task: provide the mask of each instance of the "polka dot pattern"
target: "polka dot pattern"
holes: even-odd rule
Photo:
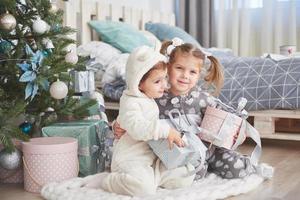
[[[58,182],[72,178],[78,176],[78,165],[77,151],[72,152],[57,154],[45,154],[24,154],[24,189],[30,192],[39,193],[43,185],[52,182]]]
[[[235,139],[234,138],[238,133],[240,128],[239,126],[241,122],[234,118],[228,121],[224,120],[227,116],[219,112],[224,112],[213,108],[208,108],[206,112],[202,121],[201,126],[203,128],[209,131],[213,134],[217,136],[222,140],[220,144],[220,141],[217,146],[220,146],[231,149],[230,148],[234,143]],[[200,134],[201,139],[209,142],[213,142],[212,137],[206,134]],[[224,126],[224,122],[225,124],[227,122],[231,122],[231,126]]]
[[[211,132],[212,133],[218,133],[222,124],[223,120],[222,118],[219,118],[213,115],[211,115],[208,113],[207,112],[204,116],[203,121],[202,119],[201,127]],[[205,134],[200,134],[201,138],[202,139],[210,142],[210,138],[208,136],[207,138]]]

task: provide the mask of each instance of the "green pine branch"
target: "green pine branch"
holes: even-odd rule
[[[22,133],[17,124],[13,123],[20,114],[34,116],[35,120],[34,126],[34,130],[58,120],[63,116],[71,115],[79,118],[88,115],[88,108],[96,103],[94,100],[82,104],[78,99],[73,98],[74,93],[69,83],[73,80],[68,72],[71,70],[85,70],[85,62],[87,58],[80,58],[76,65],[65,62],[65,57],[68,52],[66,50],[69,45],[77,42],[66,36],[76,32],[71,27],[62,27],[63,15],[63,11],[60,10],[55,13],[50,11],[51,4],[49,0],[25,0],[26,4],[21,4],[20,0],[0,0],[0,16],[7,11],[16,18],[17,24],[14,31],[7,31],[0,28],[0,34],[1,42],[5,41],[10,44],[10,50],[7,52],[0,52],[0,142],[9,150],[13,149],[12,138],[25,140],[29,137]],[[45,57],[35,72],[36,78],[32,83],[38,84],[38,91],[36,95],[33,99],[29,98],[25,100],[25,89],[27,84],[19,81],[20,76],[24,73],[17,65],[23,62],[31,64],[33,58],[26,54],[25,49],[26,44],[35,52],[38,50],[44,53]],[[69,86],[69,92],[66,98],[61,100],[57,100],[52,98],[49,93],[49,86],[58,78]],[[50,26],[50,30],[42,34],[36,34],[33,30],[32,23],[39,17]],[[47,49],[43,43],[44,38],[50,39],[54,45],[54,49]]]
[[[20,130],[14,122],[17,116],[18,116],[24,112],[25,106],[25,102],[19,100],[15,100],[11,101],[7,98],[7,94],[5,94],[3,90],[0,88],[0,120],[1,118],[0,125],[0,141],[4,146],[4,147],[10,151],[14,150],[14,146],[12,140],[13,138],[23,140],[28,140],[28,136],[21,132]]]

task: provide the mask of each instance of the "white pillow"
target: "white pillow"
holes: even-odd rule
[[[104,70],[114,58],[119,56],[121,53],[119,50],[112,46],[106,43],[99,41],[93,41],[86,44],[82,45],[80,45],[77,49],[77,54],[80,56],[90,56],[90,58],[95,58],[95,62],[100,64],[103,66]]]
[[[155,35],[150,32],[145,30],[141,30],[140,32],[142,32],[145,37],[146,37],[153,47],[155,47],[156,50],[160,51],[162,43],[161,42]]]
[[[108,66],[105,72],[102,77],[102,83],[101,81],[102,86],[107,83],[110,83],[116,80],[116,79],[123,78],[121,79],[125,80],[125,73],[126,65],[129,55],[130,54],[124,53],[115,58]]]

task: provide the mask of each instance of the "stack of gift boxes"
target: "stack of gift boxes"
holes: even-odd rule
[[[65,137],[72,137],[78,139],[78,150],[79,166],[79,170],[80,176],[85,176],[97,173],[105,170],[109,162],[110,155],[107,150],[106,141],[109,136],[110,132],[107,122],[103,120],[86,120],[82,121],[76,121],[70,122],[56,123],[50,126],[44,127],[42,130],[42,137],[52,137],[56,136]]]
[[[73,87],[76,94],[78,94],[77,98],[80,98],[80,102],[84,103],[85,102],[92,98],[97,100],[98,104],[89,108],[89,115],[82,120],[77,121],[59,122],[42,128],[42,137],[64,137],[75,138],[78,142],[78,167],[79,172],[78,176],[85,176],[101,172],[109,169],[111,158],[111,147],[113,138],[107,121],[107,117],[105,113],[104,100],[101,94],[95,91],[94,71],[71,71],[70,73],[73,78]]]
[[[76,121],[58,122],[42,128],[41,137],[31,139],[27,142],[21,142],[16,145],[23,153],[20,167],[16,170],[7,171],[0,167],[0,182],[7,183],[22,183],[24,180],[24,187],[27,191],[36,193],[40,192],[43,185],[54,181],[59,182],[77,176],[86,176],[108,170],[111,162],[113,135],[109,128],[105,112],[104,101],[102,95],[95,91],[94,78],[94,72],[90,71],[71,71],[74,82],[72,83],[76,94],[79,94],[76,98],[80,98],[80,102],[84,103],[92,98],[97,100],[97,105],[89,107],[89,115],[82,120]]]

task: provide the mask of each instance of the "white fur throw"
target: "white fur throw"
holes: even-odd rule
[[[195,181],[191,187],[173,190],[159,189],[156,195],[149,196],[143,197],[131,197],[127,196],[119,195],[112,193],[106,192],[100,189],[92,189],[81,187],[82,178],[77,178],[66,181],[62,183],[50,183],[43,187],[41,194],[45,199],[50,200],[120,200],[137,200],[141,199],[150,200],[158,200],[156,199],[165,200],[187,199],[192,200],[207,200],[222,199],[230,196],[234,196],[248,192],[256,188],[259,184],[263,182],[264,178],[256,174],[251,175],[242,179],[223,179],[213,174],[209,174],[206,178]]]

